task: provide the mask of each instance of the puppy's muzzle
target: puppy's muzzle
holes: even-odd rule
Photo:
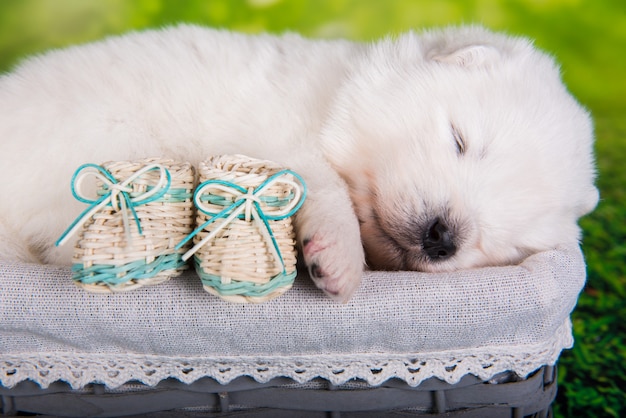
[[[454,242],[454,237],[452,232],[448,226],[439,218],[437,218],[431,222],[424,232],[422,238],[422,246],[426,255],[433,261],[441,261],[451,258],[456,252],[457,248]]]

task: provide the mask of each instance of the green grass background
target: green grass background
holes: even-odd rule
[[[193,22],[251,33],[295,31],[307,36],[325,38],[345,37],[357,40],[371,40],[389,33],[397,33],[410,29],[462,23],[481,23],[491,28],[534,38],[537,45],[553,54],[562,65],[564,79],[572,92],[592,112],[596,125],[596,148],[602,201],[596,211],[581,221],[584,231],[583,247],[588,263],[588,283],[573,314],[575,346],[562,354],[559,366],[559,393],[555,407],[555,415],[565,417],[626,417],[626,325],[626,224],[623,219],[626,212],[626,171],[623,167],[626,159],[626,0],[530,0],[526,1],[498,0],[436,1],[414,0],[361,1],[353,0],[91,0],[0,0],[0,72],[10,70],[22,57],[49,49],[88,41],[134,29],[157,27],[178,22]]]

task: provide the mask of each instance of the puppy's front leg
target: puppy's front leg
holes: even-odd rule
[[[344,182],[330,167],[325,164],[314,173],[305,173],[309,192],[306,202],[296,216],[295,221],[299,243],[306,265],[315,284],[334,300],[346,303],[360,284],[365,263],[364,250],[361,242],[359,224]]]

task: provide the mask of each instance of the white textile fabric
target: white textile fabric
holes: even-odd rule
[[[275,300],[257,305],[227,303],[203,291],[199,278],[191,271],[162,284],[125,293],[107,295],[87,293],[73,285],[68,268],[0,262],[0,384],[8,388],[28,378],[44,387],[59,379],[77,388],[96,381],[113,388],[132,380],[151,385],[170,377],[189,383],[205,376],[226,383],[245,374],[263,382],[282,375],[303,383],[319,376],[339,385],[357,377],[375,385],[396,377],[414,386],[433,376],[454,384],[468,373],[487,380],[499,372],[513,371],[523,377],[545,364],[555,364],[561,351],[573,344],[569,317],[585,281],[585,263],[577,243],[531,256],[518,266],[484,268],[443,274],[367,271],[361,287],[349,303],[341,305],[329,300],[314,287],[306,275],[300,274],[291,290]]]

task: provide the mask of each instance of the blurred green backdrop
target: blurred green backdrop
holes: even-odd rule
[[[465,1],[387,0],[204,0],[0,0],[0,72],[8,71],[27,55],[137,29],[162,26],[179,22],[191,22],[252,33],[294,31],[310,37],[329,38],[342,37],[368,41],[389,33],[435,26],[465,23],[480,23],[494,29],[534,38],[537,45],[553,54],[562,65],[564,80],[577,98],[592,111],[596,124],[597,140],[596,147],[602,200],[596,212],[582,220],[584,235],[583,247],[588,261],[588,282],[573,317],[576,342],[574,349],[563,352],[559,368],[559,391],[554,415],[564,417],[618,417],[626,415],[626,320],[626,224],[623,219],[626,212],[626,171],[623,167],[626,159],[626,0],[469,0]]]

